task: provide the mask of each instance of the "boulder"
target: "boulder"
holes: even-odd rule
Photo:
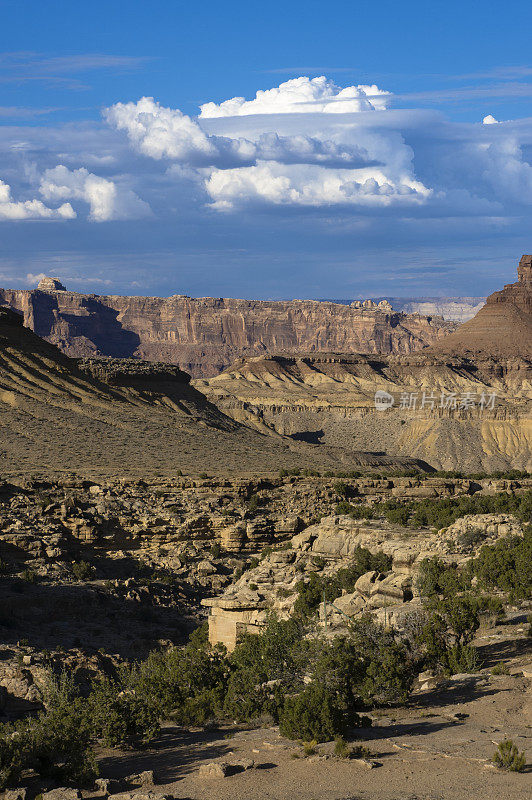
[[[82,795],[80,790],[66,787],[60,787],[42,794],[42,800],[81,800]]]
[[[27,789],[24,787],[18,787],[20,788],[8,789],[4,790],[4,800],[26,800],[27,793]]]
[[[212,762],[201,765],[198,770],[198,777],[201,779],[218,779],[226,777],[228,775],[230,768],[226,762]]]

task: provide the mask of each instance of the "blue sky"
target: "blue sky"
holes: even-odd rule
[[[389,295],[483,295],[514,279],[516,259],[532,249],[532,57],[528,57],[532,10],[528,2],[336,2],[204,3],[194,5],[177,2],[35,2],[3,0],[0,54],[0,284],[30,287],[41,273],[60,275],[72,289],[102,293],[173,294],[289,298]]]

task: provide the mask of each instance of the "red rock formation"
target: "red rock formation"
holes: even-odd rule
[[[532,355],[532,255],[523,255],[518,266],[518,281],[489,296],[485,304],[474,318],[460,326],[455,333],[431,347],[431,351],[456,355],[473,354],[476,359],[480,356],[500,359],[513,358],[531,359]]]
[[[239,358],[282,351],[295,354],[327,350],[345,353],[407,353],[421,349],[453,331],[456,325],[440,318],[390,312],[386,310],[362,309],[331,302],[305,301],[252,301],[235,299],[195,298],[179,295],[166,298],[83,295],[65,290],[48,290],[44,291],[0,290],[0,302],[23,312],[26,325],[73,357],[93,356],[132,357],[175,364],[196,377],[215,375]]]

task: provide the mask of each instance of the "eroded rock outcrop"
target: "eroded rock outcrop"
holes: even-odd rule
[[[231,651],[242,633],[260,631],[273,611],[282,619],[293,614],[300,584],[308,581],[311,575],[317,572],[323,577],[331,577],[341,569],[350,566],[358,548],[363,547],[373,553],[382,552],[390,557],[391,568],[383,573],[372,570],[361,575],[356,582],[352,593],[344,593],[332,601],[322,601],[318,611],[323,626],[333,630],[344,627],[349,620],[369,611],[380,621],[400,627],[406,615],[420,606],[415,577],[422,560],[436,555],[445,561],[465,562],[474,552],[474,548],[464,546],[463,534],[474,526],[477,534],[476,547],[485,542],[492,543],[503,536],[523,535],[523,528],[516,518],[506,515],[475,515],[458,520],[448,528],[434,533],[426,529],[408,530],[385,522],[357,521],[347,516],[328,516],[293,537],[285,546],[266,555],[257,566],[248,570],[219,596],[202,600],[202,604],[209,609],[209,639],[212,644],[222,643]]]
[[[404,356],[378,357],[324,353],[298,357],[282,356],[259,357],[237,363],[220,375],[196,384],[217,406],[235,419],[257,428],[314,443],[418,458],[440,469],[484,470],[529,469],[532,465],[532,362],[524,359],[477,359],[452,357],[428,351]],[[376,409],[375,397],[378,390],[394,401],[385,411]]]
[[[483,306],[473,319],[465,323],[444,342],[435,343],[431,349],[435,352],[462,355],[471,354],[475,356],[506,359],[511,358],[532,358],[532,255],[523,255],[518,266],[518,281],[507,285],[501,290],[490,295]]]

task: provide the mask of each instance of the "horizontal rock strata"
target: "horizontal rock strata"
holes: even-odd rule
[[[129,357],[176,364],[194,376],[213,376],[240,357],[282,351],[297,353],[330,350],[347,353],[408,353],[422,348],[453,332],[457,325],[437,316],[429,317],[413,314],[394,313],[387,305],[368,308],[308,300],[278,301],[257,301],[221,298],[193,298],[177,294],[168,298],[85,295],[54,287],[49,279],[40,290],[0,290],[0,304],[6,304],[23,313],[25,325],[72,357],[98,356]]]

